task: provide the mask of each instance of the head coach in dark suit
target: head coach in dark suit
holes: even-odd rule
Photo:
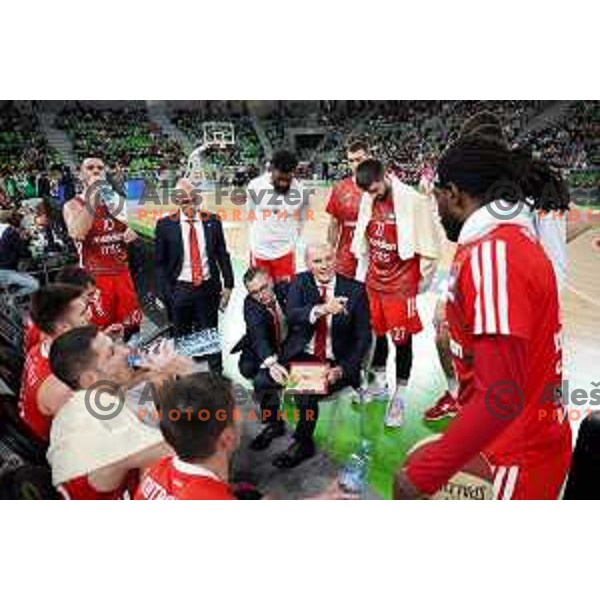
[[[165,304],[176,336],[218,326],[218,311],[226,309],[234,283],[231,261],[227,249],[221,221],[213,214],[200,208],[200,192],[186,179],[179,179],[174,194],[174,202],[179,205],[179,210],[157,221],[155,233],[155,251],[154,255],[156,280],[159,293]],[[209,364],[212,370],[222,372],[222,355],[209,355]]]
[[[369,306],[365,289],[362,283],[335,273],[335,261],[333,249],[327,242],[307,246],[306,259],[308,271],[298,274],[291,282],[287,298],[286,312],[289,331],[281,357],[282,363],[323,361],[327,366],[328,395],[348,386],[359,387],[361,382],[361,370],[372,343]],[[294,436],[295,440],[285,452],[275,457],[274,465],[280,468],[291,468],[315,454],[313,435],[318,417],[318,400],[324,396],[310,395],[297,395],[299,419]]]
[[[232,353],[241,352],[239,363],[239,371],[246,378],[252,380],[255,398],[260,404],[262,420],[265,426],[249,446],[255,450],[262,450],[268,447],[273,439],[284,434],[285,424],[279,411],[281,389],[288,376],[287,369],[279,362],[287,332],[285,312],[289,284],[285,281],[274,284],[269,274],[259,267],[250,267],[244,275],[243,280],[248,293],[244,301],[243,311],[246,330],[244,335],[231,351]]]

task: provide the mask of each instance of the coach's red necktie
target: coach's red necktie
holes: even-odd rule
[[[278,312],[275,304],[274,304],[267,307],[272,316],[274,321],[275,332],[276,344],[278,351],[281,347],[282,337],[282,326]]]
[[[326,354],[328,330],[327,322],[328,320],[328,316],[321,316],[316,323],[315,334],[314,355],[321,361],[326,361]],[[321,288],[321,303],[323,304],[327,303],[327,287],[323,286]]]
[[[193,286],[198,286],[203,282],[202,264],[201,255],[194,221],[189,221],[190,229],[189,240],[192,277],[192,282]]]

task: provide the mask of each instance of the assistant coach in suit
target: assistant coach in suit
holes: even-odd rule
[[[298,274],[291,283],[288,293],[286,315],[290,330],[282,354],[282,363],[321,361],[328,364],[327,380],[329,395],[350,385],[357,389],[361,383],[361,370],[372,343],[369,306],[364,284],[335,273],[335,260],[333,248],[327,243],[307,245],[306,260],[308,271]],[[318,417],[318,401],[324,396],[310,395],[297,395],[299,419],[294,436],[295,440],[285,452],[275,457],[273,464],[280,468],[291,468],[315,454],[313,435]]]
[[[200,195],[188,179],[179,179],[174,194],[174,202],[179,205],[179,210],[157,221],[155,235],[155,269],[158,290],[166,306],[177,337],[194,331],[218,327],[218,312],[225,309],[229,301],[234,283],[233,269],[227,249],[221,221],[213,214],[200,209]],[[222,372],[222,354],[208,356],[211,370]]]
[[[285,434],[285,424],[279,413],[281,390],[288,377],[288,371],[280,361],[287,330],[285,311],[289,284],[284,281],[274,284],[268,272],[259,267],[250,267],[244,275],[243,280],[248,293],[244,301],[243,309],[246,333],[234,347],[232,353],[241,352],[239,363],[239,371],[245,378],[252,380],[255,398],[259,403],[264,427],[251,443],[250,447],[255,450],[265,450],[275,438]]]

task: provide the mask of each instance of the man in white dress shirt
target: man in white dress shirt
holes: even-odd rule
[[[218,327],[218,310],[224,311],[229,301],[234,283],[233,271],[225,240],[221,221],[213,214],[200,208],[201,197],[199,191],[186,179],[180,179],[174,193],[174,201],[180,209],[158,221],[155,233],[155,263],[157,287],[169,314],[176,336]],[[220,354],[209,357],[210,368],[222,372],[222,358]]]

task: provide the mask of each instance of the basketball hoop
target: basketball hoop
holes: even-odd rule
[[[208,122],[203,124],[203,137],[202,144],[193,150],[188,157],[187,167],[185,177],[189,179],[193,184],[199,187],[201,183],[210,180],[209,173],[213,166],[209,158],[206,154],[209,149],[213,149],[222,152],[235,144],[235,137],[233,124],[226,122]]]

